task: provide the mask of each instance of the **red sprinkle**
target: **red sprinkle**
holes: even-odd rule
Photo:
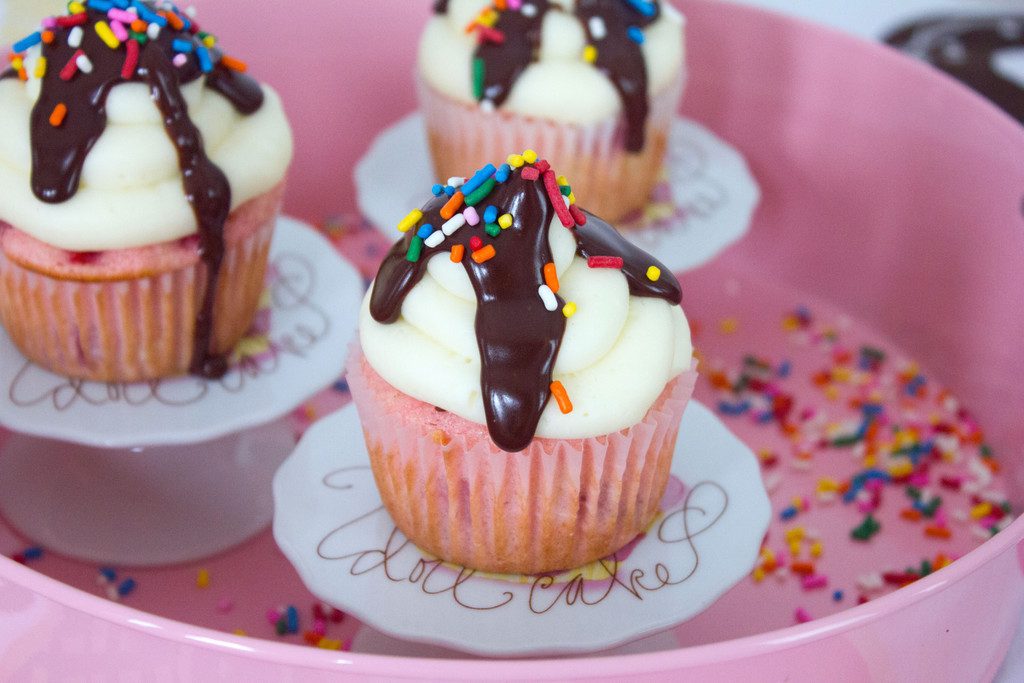
[[[126,80],[130,79],[134,74],[138,64],[139,54],[139,43],[135,40],[129,40],[126,44],[126,56],[121,73],[121,77]]]
[[[569,207],[569,211],[577,226],[582,226],[587,224],[587,217],[579,207],[575,204],[571,204]]]
[[[478,236],[473,236],[470,240],[470,247],[473,252],[480,250],[484,246],[482,239]]]
[[[624,265],[624,261],[622,257],[612,256],[592,256],[588,258],[588,267],[593,268],[607,268],[622,269]]]
[[[503,32],[493,28],[481,25],[476,26],[480,42],[487,42],[499,45],[503,44],[505,41],[505,35]]]
[[[562,195],[554,172],[550,170],[543,171],[543,179],[545,187],[552,205],[561,222],[564,227],[575,227],[576,224],[566,205]]]
[[[532,181],[536,181],[540,176],[540,172],[536,168],[529,166],[523,168],[521,175],[524,180]]]
[[[61,27],[71,27],[85,24],[88,19],[88,15],[85,13],[76,14],[67,16],[57,17],[56,20],[57,25]]]
[[[544,174],[552,168],[547,160],[542,159],[535,162],[534,166],[540,174]]]
[[[62,80],[67,81],[71,80],[78,71],[77,60],[79,57],[84,55],[83,50],[78,49],[71,57],[65,66],[61,70],[59,75]]]

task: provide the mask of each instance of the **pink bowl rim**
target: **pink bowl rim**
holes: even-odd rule
[[[463,679],[489,676],[505,678],[570,679],[586,675],[604,677],[653,673],[747,658],[794,647],[870,623],[942,591],[964,579],[998,557],[1024,543],[1024,514],[1001,532],[946,567],[897,591],[832,615],[801,624],[741,638],[647,654],[527,660],[469,660],[399,657],[323,650],[258,638],[242,637],[150,614],[81,590],[41,574],[6,557],[0,556],[0,579],[6,579],[58,604],[145,634],[185,645],[299,668],[343,671],[347,673],[408,677],[412,665],[418,676]],[[707,0],[695,0],[703,4],[713,4],[717,11],[760,15],[765,21],[793,25],[812,38],[842,42],[847,49],[874,52],[911,78],[924,79],[957,90],[965,106],[986,117],[1008,137],[1024,141],[1024,130],[1016,120],[963,84],[933,68],[884,45],[873,43],[831,28],[766,10]],[[600,670],[587,672],[593,662],[600,662]]]

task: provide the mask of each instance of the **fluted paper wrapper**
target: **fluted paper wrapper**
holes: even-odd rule
[[[491,442],[486,427],[446,413],[398,392],[373,371],[357,347],[349,361],[348,380],[361,420],[374,476],[382,499],[398,528],[421,549],[452,563],[488,572],[534,574],[573,568],[609,555],[646,530],[656,516],[667,484],[681,417],[694,388],[697,372],[689,370],[670,382],[640,423],[615,433],[586,439],[535,439],[524,452],[503,452]],[[444,416],[431,421],[431,414]]]
[[[677,111],[686,78],[682,71],[674,83],[651,99],[644,146],[639,152],[628,152],[625,147],[625,123],[623,117],[617,116],[589,125],[561,123],[546,119],[530,117],[501,110],[488,112],[475,105],[456,101],[435,90],[419,76],[418,91],[436,178],[462,177],[487,164],[503,160],[512,152],[533,149],[550,162],[554,170],[568,179],[581,206],[608,221],[615,222],[643,209],[661,177],[671,123]]]
[[[21,352],[34,363],[64,376],[107,382],[133,382],[187,373],[192,359],[196,321],[207,284],[207,267],[200,259],[185,267],[155,272],[146,277],[106,281],[87,281],[54,277],[19,264],[0,251],[0,321]],[[249,329],[264,288],[267,259],[279,207],[280,187],[248,203],[232,213],[224,232],[237,234],[240,238],[225,245],[214,310],[214,353],[229,352]]]

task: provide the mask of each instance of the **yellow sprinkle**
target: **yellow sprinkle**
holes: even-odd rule
[[[199,570],[196,579],[196,586],[201,589],[209,587],[210,578],[209,573],[207,569],[204,568]]]
[[[499,13],[491,7],[482,11],[477,21],[484,26],[493,27],[499,17]]]
[[[41,79],[45,76],[47,68],[47,58],[40,56],[37,61],[35,68],[34,73],[35,78]]]
[[[767,563],[774,564],[776,560],[775,554],[773,550],[767,548],[763,548],[761,554],[761,558]]]
[[[983,502],[970,509],[970,514],[973,519],[979,519],[989,514],[992,510],[992,505],[988,502]]]
[[[801,548],[799,541],[791,541],[789,545],[790,554],[794,557],[799,557]]]
[[[239,636],[245,637],[247,636],[247,632],[242,629],[235,629],[233,632],[234,635]]]
[[[423,213],[419,209],[415,209],[408,214],[397,226],[399,231],[404,233],[410,230],[418,222],[422,219]]]
[[[216,38],[211,35],[207,35],[202,41],[206,47],[211,48],[215,46],[216,42]]]
[[[647,269],[646,274],[647,277],[650,281],[655,282],[659,280],[661,275],[661,270],[656,266],[652,265]]]
[[[763,568],[759,567],[755,567],[752,574],[753,581],[760,583],[764,579],[766,574]]]
[[[595,46],[591,45],[587,45],[583,51],[583,58],[585,62],[591,63],[595,63],[597,59],[597,50]]]
[[[97,34],[106,45],[111,49],[116,49],[120,47],[121,43],[113,33],[109,26],[106,22],[101,20],[94,24],[94,28]]]
[[[739,324],[735,318],[725,318],[720,323],[720,329],[723,334],[733,334],[738,330]]]
[[[575,302],[567,302],[563,307],[562,311],[564,316],[568,318],[572,317],[577,311],[577,306]]]
[[[569,185],[567,178],[563,175],[559,175],[556,180],[557,184],[560,186],[565,186]]]
[[[839,485],[835,479],[829,478],[823,478],[818,481],[817,488],[817,492],[825,492],[838,491]]]
[[[507,163],[513,168],[519,168],[524,165],[525,161],[522,155],[512,154],[507,157]]]
[[[68,9],[69,13],[73,14],[77,14],[85,12],[85,8],[83,4],[78,2],[72,2],[68,4]]]
[[[794,316],[787,316],[782,323],[782,329],[789,332],[798,330],[800,327],[800,323],[799,319]]]
[[[537,152],[531,149],[528,149],[523,152],[522,156],[525,162],[531,164],[535,163],[538,158]]]
[[[821,556],[823,551],[823,546],[821,541],[816,541],[811,545],[810,552],[812,556],[817,558]]]
[[[507,229],[511,227],[513,223],[513,217],[507,213],[500,216],[497,221],[499,226],[503,229]]]
[[[836,381],[845,383],[849,381],[852,375],[852,372],[850,368],[840,366],[833,369],[832,378]]]
[[[577,204],[576,203],[576,197],[573,191],[569,193],[568,197],[570,204],[571,205]]]
[[[839,396],[839,391],[837,387],[833,386],[830,386],[825,389],[825,396],[828,400],[833,401],[838,400]]]
[[[23,60],[21,57],[17,57],[11,60],[11,65],[14,70],[17,71],[21,70],[23,67]]]
[[[341,640],[335,640],[324,638],[322,638],[317,645],[318,648],[330,650],[340,650],[342,645]]]
[[[802,526],[798,526],[792,528],[785,531],[785,539],[790,542],[803,540],[805,534],[805,530]]]
[[[904,460],[891,464],[888,468],[888,472],[892,477],[897,478],[908,476],[913,473],[914,468],[911,462]]]

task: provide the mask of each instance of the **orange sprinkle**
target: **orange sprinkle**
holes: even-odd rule
[[[925,528],[925,534],[930,537],[947,539],[951,537],[952,534],[949,528],[936,525],[930,525]]]
[[[453,217],[454,215],[462,205],[464,201],[464,195],[461,191],[457,191],[442,208],[439,215],[444,219],[447,220]]]
[[[561,412],[565,414],[572,412],[573,406],[568,396],[564,387],[560,381],[553,381],[550,386],[550,390],[556,401]]]
[[[55,34],[51,30],[47,30],[42,32],[41,36],[43,44],[52,44],[55,38]]]
[[[461,244],[457,244],[452,247],[451,251],[450,260],[455,263],[460,263],[463,259],[465,251],[465,246]]]
[[[906,508],[901,511],[900,515],[903,519],[911,521],[919,521],[922,517],[922,513],[918,510],[914,508]]]
[[[543,272],[545,284],[550,288],[552,292],[557,294],[559,290],[559,283],[556,266],[552,261],[543,266]]]
[[[247,71],[247,63],[239,59],[226,55],[222,55],[220,63],[230,70],[242,73]]]
[[[791,570],[795,573],[803,575],[809,575],[814,573],[815,568],[812,562],[795,561],[790,564]]]
[[[158,14],[166,18],[168,22],[174,30],[179,31],[184,28],[184,24],[181,18],[175,13],[167,11],[160,11]]]
[[[54,108],[49,118],[49,123],[54,127],[58,127],[62,125],[67,113],[67,106],[63,103],[58,103]]]
[[[28,82],[28,75],[26,69],[22,66],[18,71],[18,75],[20,80],[24,82]]]
[[[493,258],[496,254],[493,244],[489,244],[472,253],[472,258],[476,263],[481,264]]]

